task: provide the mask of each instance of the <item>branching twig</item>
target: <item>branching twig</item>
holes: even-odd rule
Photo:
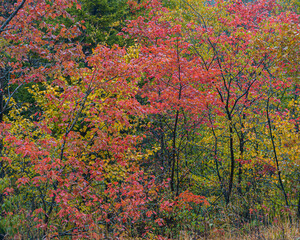
[[[16,15],[21,8],[22,8],[26,1],[27,0],[23,0],[21,3],[16,9],[6,20],[2,25],[0,28],[0,33],[4,32],[6,30],[5,28]]]

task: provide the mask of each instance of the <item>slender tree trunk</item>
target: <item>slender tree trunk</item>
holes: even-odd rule
[[[267,123],[268,121],[269,132],[271,140],[273,150],[274,158],[276,164],[278,176],[278,181],[285,199],[286,205],[287,206],[289,206],[288,199],[283,183],[281,175],[281,171],[279,165],[279,163],[276,150],[274,139],[272,131],[272,127],[270,118],[269,113],[269,106],[270,96],[267,101]]]
[[[4,78],[2,75],[0,78],[1,79],[0,82],[0,125],[3,121],[3,88]],[[5,175],[3,162],[4,161],[0,160],[0,178],[4,178]],[[0,156],[2,157],[3,146],[2,139],[0,139]],[[3,195],[4,194],[0,193],[0,205],[2,205],[3,201]],[[2,74],[2,71],[0,71],[0,74]]]
[[[209,120],[212,126],[211,128],[214,138],[214,157],[216,169],[216,171],[220,184],[221,192],[222,192],[226,202],[227,196],[226,190],[224,186],[224,182],[222,178],[220,173],[218,159],[217,160],[218,154],[218,140],[217,136],[213,127],[213,123],[212,118],[210,114],[210,113],[208,114]]]
[[[300,190],[298,194],[298,199],[297,212],[297,216],[300,220]]]
[[[230,124],[229,129],[230,137],[229,141],[230,155],[230,165],[231,163],[230,170],[230,174],[228,186],[227,196],[226,200],[226,204],[228,204],[230,201],[230,197],[232,192],[234,176],[235,164],[234,152],[233,139],[233,129],[231,124],[231,117],[230,120]]]
[[[176,112],[174,127],[173,134],[172,154],[172,165],[171,184],[171,190],[174,191],[175,191],[175,184],[174,180],[175,176],[175,165],[177,161],[177,168],[176,172],[177,177],[176,192],[176,196],[178,196],[179,192],[179,158],[176,146],[177,132],[179,117],[179,108]],[[181,76],[180,58],[180,54],[178,44],[179,44],[177,40],[177,54],[178,74],[178,78],[180,85],[179,89],[178,100],[182,99],[181,98],[182,93]]]
[[[239,163],[238,170],[238,186],[237,191],[238,189],[239,194],[242,194],[242,186],[241,188],[242,176],[243,172],[242,167],[242,163]],[[240,142],[240,147],[239,145],[240,151],[240,155],[241,159],[239,160],[243,160],[244,158],[244,137],[243,133],[241,133]]]
[[[172,142],[173,140],[172,149],[172,165],[171,180],[170,184],[171,186],[171,190],[174,191],[175,191],[174,183],[175,171],[176,155],[176,141],[177,133],[177,129],[179,114],[179,110],[177,110],[175,118],[174,128],[173,133],[173,137]]]

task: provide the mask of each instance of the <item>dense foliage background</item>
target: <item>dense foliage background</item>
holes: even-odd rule
[[[256,0],[252,1],[233,0],[229,1],[179,0],[160,1],[86,0],[6,0],[0,2],[0,217],[0,239],[174,239],[185,236],[223,239],[226,233],[237,231],[243,234],[283,221],[298,226],[300,215],[300,149],[299,126],[300,122],[299,79],[300,64],[299,1]]]

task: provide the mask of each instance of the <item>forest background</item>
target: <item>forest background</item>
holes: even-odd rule
[[[183,0],[146,1],[134,0],[0,0],[0,174],[0,239],[176,239],[184,236],[196,239],[224,239],[228,233],[246,234],[284,221],[298,227],[300,215],[300,149],[299,126],[300,122],[299,81],[300,60],[299,1],[263,0],[246,1],[236,0],[225,1]],[[285,239],[284,229],[274,239]],[[266,239],[258,233],[258,239]]]

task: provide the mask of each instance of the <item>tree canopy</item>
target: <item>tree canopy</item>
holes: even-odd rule
[[[299,1],[256,0],[252,1],[233,0],[229,1],[179,0],[165,1],[81,0],[18,0],[0,2],[0,239],[178,239],[184,237],[225,239],[225,235],[237,231],[245,233],[282,221],[300,223],[300,169],[299,126],[300,122],[299,81],[300,65]]]

